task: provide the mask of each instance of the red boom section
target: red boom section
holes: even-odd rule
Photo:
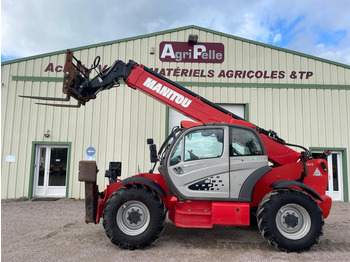
[[[135,66],[126,80],[126,84],[132,88],[137,89],[147,94],[161,102],[171,107],[185,115],[191,118],[204,123],[229,123],[256,128],[255,125],[247,121],[233,118],[233,115],[222,112],[208,103],[204,102],[200,96],[193,96],[191,92],[186,92],[184,88],[180,88],[175,85],[148,72],[144,69],[142,65],[135,65]],[[284,145],[278,142],[264,134],[260,133],[260,135],[265,145],[268,157],[270,161],[277,165],[284,165],[296,162],[300,157],[300,153],[299,153]]]

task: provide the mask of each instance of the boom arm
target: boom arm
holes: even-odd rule
[[[191,118],[204,123],[229,123],[246,126],[256,129],[259,133],[265,145],[269,160],[276,165],[283,165],[296,162],[300,158],[301,154],[289,148],[283,140],[279,138],[275,132],[271,131],[267,131],[251,123],[194,93],[178,84],[151,70],[130,60],[127,64],[122,61],[118,60],[110,67],[100,73],[89,82],[89,74],[91,70],[83,66],[80,61],[75,58],[70,50],[67,50],[67,57],[64,69],[64,76],[63,93],[67,94],[67,97],[74,97],[79,103],[83,105],[91,99],[96,98],[97,93],[103,90],[118,86],[121,79],[131,88],[140,90],[172,108]],[[98,56],[94,63],[97,68],[96,61],[100,61]],[[75,60],[77,64],[72,63]]]

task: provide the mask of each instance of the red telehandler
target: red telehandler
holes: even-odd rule
[[[121,162],[110,162],[106,175],[110,183],[103,192],[99,192],[96,183],[97,167],[95,161],[80,161],[79,166],[79,180],[85,182],[86,206],[85,222],[99,223],[101,217],[107,235],[113,243],[122,248],[131,249],[145,248],[157,240],[163,231],[167,213],[169,218],[176,226],[191,228],[211,228],[215,225],[238,226],[250,226],[251,217],[256,218],[259,230],[268,243],[280,250],[288,252],[300,252],[308,249],[320,239],[324,222],[330,211],[332,200],[326,193],[328,178],[327,162],[322,159],[313,159],[309,151],[304,147],[287,143],[272,130],[268,131],[253,124],[228,111],[142,65],[131,61],[127,63],[117,60],[112,66],[101,72],[97,72],[97,76],[89,80],[90,71],[97,68],[101,58],[96,57],[93,68],[87,69],[68,49],[64,72],[63,92],[68,96],[64,99],[58,98],[29,97],[39,99],[61,101],[69,101],[71,96],[78,101],[78,107],[95,98],[98,92],[118,86],[121,81],[133,89],[141,91],[198,122],[183,121],[180,127],[175,127],[157,152],[153,139],[146,139],[150,149],[150,159],[154,166],[148,173],[142,173],[120,180]],[[71,107],[71,105],[55,104],[44,104],[54,106]],[[290,146],[301,148],[301,152],[294,151]],[[157,163],[159,173],[154,173]]]

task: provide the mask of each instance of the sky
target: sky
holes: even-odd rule
[[[308,54],[349,65],[350,61],[350,0],[344,0],[206,0],[70,0],[1,0],[1,61],[9,60],[82,46],[131,37],[189,25],[195,25],[252,40]]]

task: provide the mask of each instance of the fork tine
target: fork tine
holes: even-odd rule
[[[66,98],[62,98],[48,97],[31,96],[26,96],[20,95],[18,96],[24,98],[37,99],[42,100],[57,101],[64,101],[62,102],[68,101],[70,100],[70,96],[68,95],[67,94]]]
[[[79,101],[78,104],[74,105],[69,105],[59,104],[43,103],[36,103],[34,104],[41,105],[49,106],[58,107],[73,108],[77,108],[81,107],[81,103]]]

